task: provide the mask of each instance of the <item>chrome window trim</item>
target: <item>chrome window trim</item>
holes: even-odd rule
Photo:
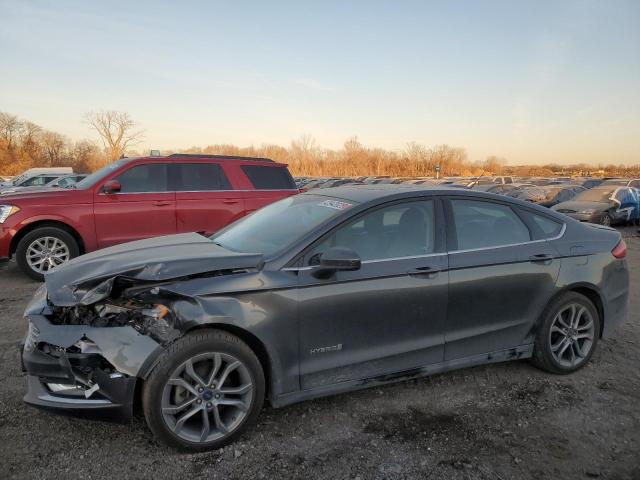
[[[446,252],[441,252],[439,253],[434,253],[414,256],[394,257],[379,259],[365,260],[360,263],[362,264],[366,264],[386,262],[391,261],[406,260],[432,257],[448,255]],[[315,266],[306,266],[304,267],[289,267],[280,269],[283,271],[306,271],[310,270]]]
[[[298,189],[239,189],[237,190],[210,190],[188,191],[177,191],[173,190],[161,191],[130,192],[117,192],[109,194],[103,193],[105,192],[100,192],[99,195],[115,195],[138,194],[147,194],[170,193],[204,193],[219,192],[223,193],[228,192],[298,192]]]
[[[557,240],[563,237],[566,231],[566,223],[563,223],[561,230],[556,236],[543,239],[535,240],[524,242],[488,247],[484,247],[473,249],[467,249],[453,250],[445,252],[428,254],[416,256],[396,257],[384,259],[365,260],[360,263],[364,264],[377,263],[389,261],[405,260],[412,259],[433,257],[451,254],[473,252],[477,251],[492,250],[530,244]],[[281,271],[295,271],[295,272],[312,270],[313,266],[306,266],[302,267],[290,267],[282,268]]]
[[[466,249],[452,250],[447,253],[451,254],[458,253],[463,253],[488,250],[493,250],[501,248],[506,248],[515,246],[526,245],[533,243],[537,243],[551,241],[559,239],[563,236],[566,230],[566,223],[563,223],[561,230],[558,235],[554,237],[544,238],[546,239],[533,240],[526,242],[522,242],[510,244],[500,245],[488,247],[483,247],[471,249]]]

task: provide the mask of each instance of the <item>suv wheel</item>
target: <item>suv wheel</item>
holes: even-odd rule
[[[144,386],[142,400],[145,417],[150,428],[157,439],[169,445],[183,450],[200,451],[219,448],[234,441],[249,425],[255,422],[262,407],[265,393],[264,373],[256,356],[247,345],[234,335],[218,330],[205,330],[188,334],[175,342],[166,350],[150,374]]]
[[[16,260],[22,271],[35,280],[42,281],[45,273],[49,272],[79,255],[79,248],[78,244],[71,234],[57,227],[40,227],[30,232],[21,239],[16,249]]]
[[[536,366],[552,373],[563,374],[574,372],[584,366],[589,360],[596,348],[600,332],[600,319],[597,311],[592,302],[586,297],[575,292],[567,292],[556,299],[544,310],[542,323],[535,341],[532,361]]]

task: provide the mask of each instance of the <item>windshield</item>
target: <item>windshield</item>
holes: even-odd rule
[[[615,191],[615,189],[609,188],[605,189],[599,188],[595,188],[593,189],[587,190],[575,196],[573,200],[576,201],[583,201],[594,202],[607,203],[609,199]]]
[[[211,237],[214,242],[223,247],[233,251],[249,253],[261,253],[268,257],[287,248],[300,238],[326,221],[338,215],[343,211],[353,206],[355,202],[325,196],[304,194],[286,198],[261,209],[249,216],[242,219]]]
[[[128,158],[119,160],[104,167],[89,175],[82,180],[74,184],[74,187],[78,189],[85,189],[91,187],[114,171],[119,168],[126,163],[133,159]]]

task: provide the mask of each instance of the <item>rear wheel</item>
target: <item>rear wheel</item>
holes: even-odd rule
[[[260,363],[251,349],[237,337],[226,332],[215,330],[207,330],[188,334],[170,346],[149,376],[143,391],[143,407],[147,423],[157,439],[169,445],[183,450],[200,451],[219,448],[233,441],[250,425],[256,421],[263,404],[265,389],[264,375]]]
[[[574,372],[584,366],[590,359],[596,348],[600,331],[600,318],[594,305],[587,297],[575,292],[567,292],[556,299],[545,309],[542,322],[535,341],[532,361],[536,366],[552,373],[563,374]]]
[[[21,239],[16,249],[16,260],[22,271],[35,280],[42,281],[45,274],[64,264],[73,258],[79,255],[79,247],[77,242],[71,234],[64,230],[56,227],[40,227],[30,232]]]
[[[613,221],[613,220],[610,214],[606,213],[602,216],[600,223],[601,225],[609,227],[612,225]]]

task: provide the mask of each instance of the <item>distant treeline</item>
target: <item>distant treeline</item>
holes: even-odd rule
[[[491,156],[483,161],[470,161],[464,148],[441,145],[429,147],[409,142],[401,152],[363,146],[355,136],[347,140],[339,151],[319,147],[311,136],[303,136],[286,147],[268,144],[246,147],[223,144],[179,150],[165,151],[161,153],[194,153],[266,157],[288,164],[293,174],[299,176],[339,176],[386,175],[404,177],[433,176],[438,166],[442,176],[469,176],[498,174],[546,176],[561,173],[566,174],[596,174],[603,175],[640,176],[640,165],[630,166],[608,164],[594,165],[580,164],[575,165],[509,166],[504,158]],[[0,112],[0,175],[14,175],[32,167],[72,166],[76,172],[91,172],[114,160],[114,148],[100,145],[90,140],[73,141],[58,133],[47,130],[29,121],[23,120],[14,115]],[[128,156],[139,156],[139,152],[127,150]]]

